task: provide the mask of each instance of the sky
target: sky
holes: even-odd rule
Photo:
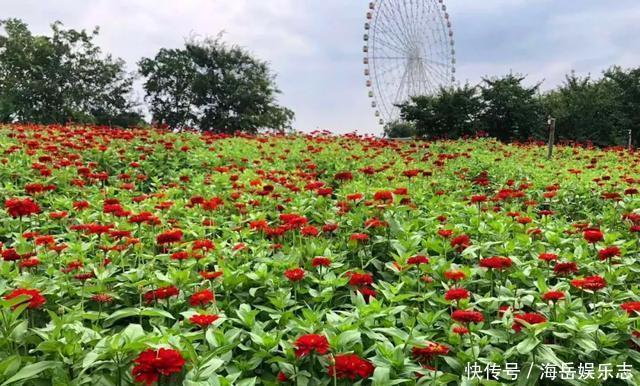
[[[356,131],[377,134],[382,130],[373,114],[365,83],[362,47],[365,17],[369,2],[361,0],[57,0],[0,0],[0,18],[17,17],[27,22],[34,33],[49,34],[49,24],[58,19],[67,27],[78,29],[101,26],[97,42],[105,51],[125,60],[133,72],[140,57],[153,57],[161,47],[179,48],[189,36],[214,36],[223,31],[225,41],[240,45],[270,64],[280,89],[279,102],[297,113],[293,128],[304,131],[324,129],[340,133]],[[596,0],[445,0],[455,35],[458,82],[479,83],[483,76],[503,75],[512,72],[525,74],[530,85],[542,81],[542,89],[550,89],[562,83],[566,74],[573,70],[578,74],[599,77],[604,69],[614,64],[630,67],[640,65],[640,41],[639,37],[640,2],[636,0],[601,1]],[[138,82],[137,99],[143,99]]]

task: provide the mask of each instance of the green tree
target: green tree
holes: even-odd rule
[[[84,123],[111,124],[115,121],[124,125],[139,123],[141,116],[134,109],[134,104],[130,99],[133,79],[125,70],[124,62],[109,55],[102,55],[101,49],[93,43],[99,32],[97,28],[90,33],[83,30],[64,29],[62,24],[58,22],[51,25],[52,36],[33,35],[23,21],[16,19],[0,20],[0,25],[4,30],[4,34],[0,34],[0,120],[4,122],[17,121],[25,121],[39,123],[62,123],[73,121]]]
[[[426,95],[413,97],[406,103],[399,105],[402,118],[415,125],[416,135],[424,137],[434,137],[455,138],[467,135],[472,135],[476,132],[477,120],[481,105],[476,88],[466,84],[461,87],[440,88],[436,95]]]
[[[618,108],[618,119],[621,123],[620,125],[622,133],[625,142],[630,129],[632,134],[632,143],[637,145],[640,141],[640,67],[629,69],[623,69],[617,65],[605,71],[605,79],[610,80],[615,86],[614,93]]]
[[[582,78],[571,72],[562,85],[544,96],[543,101],[547,113],[556,119],[556,138],[584,142],[588,141],[600,146],[615,145],[622,145],[625,139],[624,128],[625,119],[621,114],[620,103],[617,99],[618,88],[615,83],[607,79],[594,80],[589,76]]]
[[[275,79],[266,62],[257,59],[240,47],[226,45],[218,38],[199,41],[188,41],[183,49],[162,50],[153,58],[144,58],[139,62],[140,72],[145,78],[144,89],[155,121],[174,127],[184,127],[195,126],[202,130],[224,132],[246,131],[254,132],[260,129],[269,129],[282,130],[289,128],[293,117],[293,111],[276,104],[276,95],[281,92],[275,86]]]
[[[415,128],[413,124],[409,122],[399,120],[387,123],[384,127],[384,133],[387,138],[410,138],[415,136]]]
[[[482,102],[482,110],[479,119],[482,126],[490,136],[506,141],[514,139],[523,140],[531,138],[534,134],[542,132],[545,120],[542,102],[538,96],[540,83],[530,87],[525,87],[522,83],[526,77],[519,75],[509,74],[499,78],[484,78],[479,90]]]

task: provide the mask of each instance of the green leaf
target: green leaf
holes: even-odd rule
[[[375,386],[385,386],[390,384],[390,369],[387,367],[376,367],[376,368],[374,372],[372,381],[373,381],[372,385]]]
[[[519,353],[523,355],[527,354],[533,350],[540,342],[540,340],[534,337],[529,336],[524,340],[517,345],[516,348]]]
[[[52,361],[43,361],[37,363],[31,364],[24,367],[17,373],[9,379],[2,384],[1,386],[9,385],[15,382],[27,379],[33,378],[37,375],[46,370],[55,368],[60,366],[60,362]]]

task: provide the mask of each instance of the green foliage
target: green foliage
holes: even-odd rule
[[[482,106],[475,87],[466,84],[462,87],[440,88],[437,94],[433,96],[426,95],[413,97],[409,102],[400,105],[401,115],[404,120],[414,123],[417,135],[422,137],[457,138],[466,135],[473,135],[476,131],[478,115]]]
[[[544,125],[544,115],[542,105],[537,96],[539,89],[539,84],[531,87],[526,87],[521,83],[525,80],[525,76],[509,74],[500,78],[484,78],[480,88],[480,94],[483,107],[479,117],[482,127],[491,136],[503,140],[527,140]]]
[[[416,131],[414,126],[411,122],[401,121],[394,121],[386,124],[384,128],[384,133],[387,138],[410,138],[415,136]]]
[[[25,23],[17,19],[0,20],[0,25],[5,31],[0,36],[0,122],[22,121],[40,123],[65,123],[71,121],[104,125],[117,125],[126,126],[139,123],[142,116],[133,110],[134,105],[129,98],[133,79],[125,70],[125,63],[108,55],[103,55],[99,47],[93,43],[98,34],[98,28],[89,33],[83,30],[64,29],[61,23],[57,22],[51,25],[52,36],[41,36],[32,34]]]
[[[183,49],[161,49],[154,58],[144,58],[139,62],[140,72],[145,78],[144,86],[154,121],[173,127],[196,127],[205,131],[227,132],[244,131],[254,132],[260,129],[273,129],[281,131],[289,128],[293,115],[292,110],[276,105],[276,95],[280,92],[276,87],[267,63],[255,58],[247,51],[237,46],[228,46],[218,38],[199,41],[194,40],[188,41]]]

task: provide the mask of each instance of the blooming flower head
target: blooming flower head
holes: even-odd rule
[[[17,198],[10,198],[5,201],[5,207],[8,213],[14,218],[27,216],[40,213],[41,210],[37,203],[30,198],[21,199]]]
[[[344,379],[355,380],[359,378],[362,379],[368,379],[373,373],[375,368],[369,361],[354,354],[342,354],[334,356],[334,364],[330,365],[328,370],[328,374],[331,378],[335,376],[338,379]]]
[[[507,268],[511,267],[512,263],[511,259],[507,257],[495,256],[491,256],[493,257],[482,259],[480,260],[479,265],[482,267],[492,269],[500,269]]]
[[[414,255],[416,256],[412,256],[407,260],[407,264],[418,265],[423,264],[427,264],[430,262],[429,261],[428,257],[421,255]]]
[[[621,252],[620,248],[616,246],[612,246],[600,250],[598,251],[599,257],[599,259],[603,261],[618,256],[620,256]]]
[[[415,360],[422,364],[429,362],[437,356],[442,356],[448,354],[450,350],[448,347],[438,343],[431,342],[425,347],[413,347],[412,351],[412,355]]]
[[[320,256],[319,256],[312,259],[312,266],[315,267],[321,267],[319,266],[329,267],[331,264],[331,260],[328,258]]]
[[[521,322],[523,321],[531,325],[536,324],[543,323],[548,320],[542,315],[537,313],[524,313],[522,314],[516,314],[514,317],[514,323],[512,327],[514,331],[519,332],[522,330],[523,325]]]
[[[322,335],[314,334],[308,334],[300,337],[296,340],[293,344],[295,348],[295,353],[298,358],[300,358],[310,354],[315,351],[318,355],[323,355],[327,353],[329,349],[329,343],[326,337]]]
[[[181,241],[183,236],[183,232],[179,229],[176,229],[164,232],[157,236],[156,241],[159,245],[173,243]]]
[[[466,324],[467,323],[479,323],[485,320],[482,313],[477,311],[467,310],[456,310],[451,315],[452,319],[460,323]]]
[[[167,299],[173,296],[178,296],[180,290],[176,287],[171,285],[171,286],[162,287],[148,292],[144,295],[146,302],[150,303],[155,300],[162,299]]]
[[[364,286],[368,285],[373,284],[373,278],[371,274],[367,273],[348,272],[347,275],[350,277],[349,284],[353,286]]]
[[[285,277],[291,281],[292,282],[297,282],[301,281],[304,277],[305,275],[305,271],[301,268],[292,268],[294,269],[289,269],[284,272]]]
[[[201,328],[205,328],[212,324],[219,319],[219,315],[201,314],[195,314],[189,318],[189,321],[194,324],[200,326]]]
[[[471,241],[469,236],[463,234],[452,239],[450,243],[450,245],[456,249],[456,251],[461,252],[466,248],[470,246],[471,245]]]
[[[542,297],[543,300],[548,301],[557,301],[565,299],[566,296],[564,292],[558,291],[550,291],[545,293]]]
[[[631,301],[633,302],[628,302],[621,304],[621,308],[626,311],[629,315],[640,314],[640,301]]]
[[[33,309],[39,308],[46,303],[46,298],[41,294],[39,290],[33,289],[20,288],[14,290],[3,298],[6,300],[10,300],[17,297],[24,296],[26,297],[25,300],[13,306],[14,309],[20,305],[28,302],[28,308]]]
[[[208,304],[214,301],[215,299],[213,292],[209,289],[205,289],[195,293],[190,297],[189,302],[193,307],[199,306],[203,306]]]
[[[132,374],[136,382],[143,382],[148,386],[158,381],[160,375],[169,376],[174,373],[181,372],[184,365],[185,361],[180,352],[170,349],[161,348],[157,350],[148,349],[144,351],[133,361],[136,365],[132,368]]]
[[[584,239],[588,242],[591,243],[595,243],[604,239],[604,236],[602,232],[598,229],[593,228],[589,228],[589,229],[584,230],[583,235]]]
[[[469,291],[463,288],[452,288],[445,293],[445,300],[450,301],[455,301],[463,299],[468,299],[470,295]]]
[[[577,279],[571,280],[571,285],[577,288],[593,291],[597,291],[606,287],[607,283],[606,283],[605,279],[597,275],[586,277],[582,279]]]

